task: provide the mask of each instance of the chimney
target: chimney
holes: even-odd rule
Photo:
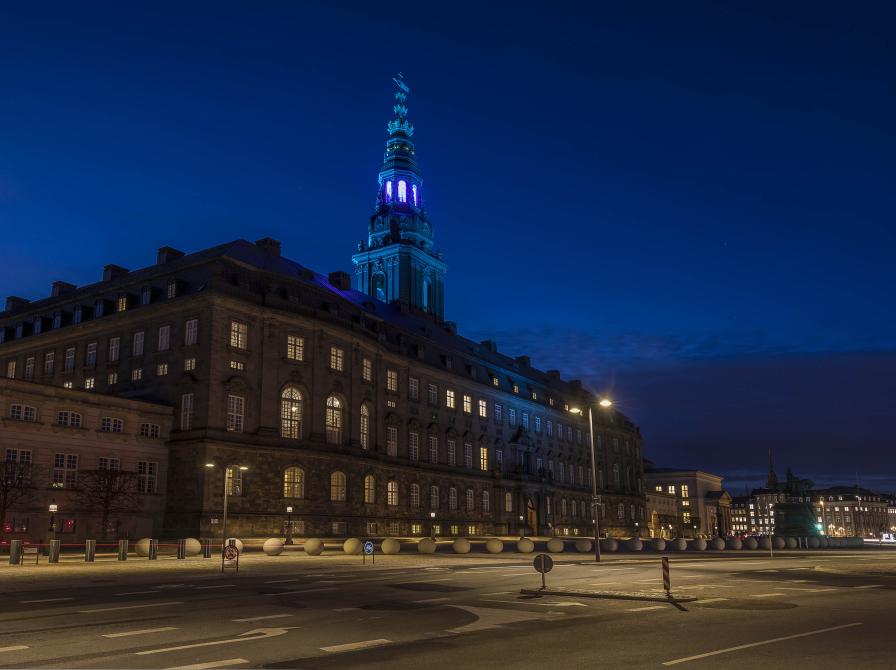
[[[265,253],[277,257],[281,256],[281,245],[279,241],[269,237],[265,237],[255,241],[255,245]]]
[[[335,288],[342,290],[349,290],[351,287],[351,283],[349,274],[343,271],[335,271],[328,274],[328,282]],[[279,250],[279,243],[278,248]]]
[[[529,356],[516,356],[515,360],[519,367],[530,368],[531,366],[531,360]]]
[[[495,342],[491,340],[485,340],[480,342],[481,346],[486,349],[494,353],[497,353],[497,346]]]
[[[10,312],[20,311],[28,305],[30,301],[21,297],[13,296],[7,296],[5,304],[5,311]]]
[[[555,369],[547,370],[546,374],[549,379],[553,381],[560,381],[561,377],[559,371]]]
[[[157,258],[156,265],[163,265],[184,256],[184,252],[181,251],[169,246],[162,246],[157,251]]]
[[[51,296],[54,297],[59,297],[71,293],[76,290],[76,286],[66,282],[57,280],[52,283]]]
[[[103,276],[103,281],[109,281],[125,275],[129,273],[129,270],[120,266],[112,264],[104,265]]]

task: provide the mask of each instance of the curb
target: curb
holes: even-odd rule
[[[537,589],[525,588],[520,590],[521,594],[528,595],[572,596],[589,598],[659,602],[674,604],[680,602],[693,602],[698,600],[697,596],[689,595],[667,595],[663,593],[633,592],[603,591],[588,591],[569,589]]]

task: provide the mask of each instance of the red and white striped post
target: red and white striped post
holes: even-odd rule
[[[670,576],[669,561],[668,557],[662,557],[662,563],[663,585],[666,592],[667,597],[671,597],[671,585]]]

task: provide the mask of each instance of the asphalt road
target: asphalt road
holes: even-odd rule
[[[419,668],[422,662],[431,667],[626,668],[895,668],[896,660],[892,631],[896,605],[896,552],[863,551],[780,555],[772,559],[758,554],[720,557],[671,555],[673,592],[698,595],[698,602],[682,604],[519,595],[520,588],[540,585],[529,556],[491,560],[487,557],[383,557],[375,566],[325,559],[303,562],[287,557],[246,561],[240,573],[157,572],[114,574],[92,564],[90,575],[61,567],[50,578],[28,583],[15,568],[0,572],[0,667],[95,668],[177,668],[181,670],[224,668]],[[597,566],[580,555],[560,555],[548,577],[548,585],[624,591],[660,590],[660,562],[656,555],[633,558],[617,555]]]

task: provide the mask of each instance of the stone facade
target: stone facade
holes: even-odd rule
[[[645,476],[647,490],[669,493],[678,497],[681,532],[686,535],[711,537],[728,535],[731,531],[731,496],[722,489],[722,477],[698,470],[688,470],[648,467]]]

